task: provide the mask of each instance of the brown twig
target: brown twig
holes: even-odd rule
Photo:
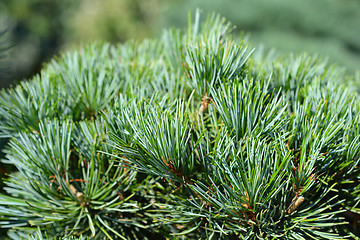
[[[296,194],[294,198],[292,200],[289,206],[286,210],[286,213],[289,214],[290,214],[296,210],[301,204],[306,199],[301,195]]]
[[[200,106],[198,114],[201,115],[203,115],[204,111],[208,108],[209,103],[211,102],[212,98],[207,96],[207,94],[205,94],[203,98],[202,96],[201,106]]]

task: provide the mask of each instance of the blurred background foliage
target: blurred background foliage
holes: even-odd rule
[[[0,29],[9,29],[9,36],[14,46],[9,57],[11,75],[7,77],[2,76],[0,87],[6,87],[15,80],[21,80],[29,77],[40,71],[43,63],[62,50],[68,50],[88,41],[102,40],[112,42],[122,42],[131,38],[139,39],[157,36],[164,27],[176,26],[180,27],[186,24],[188,11],[199,7],[205,13],[216,11],[236,25],[236,31],[248,33],[252,46],[262,46],[265,51],[275,48],[278,52],[293,52],[297,53],[305,51],[312,54],[328,57],[330,62],[335,62],[345,67],[350,74],[360,69],[360,0],[304,0],[300,1],[292,0],[143,0],[32,0],[0,0],[0,15],[2,19]]]
[[[14,45],[10,52],[11,57],[8,60],[11,66],[11,76],[1,79],[0,87],[8,87],[11,82],[28,78],[39,72],[43,63],[49,61],[49,59],[63,50],[68,50],[75,46],[92,41],[101,40],[112,42],[122,42],[128,39],[133,38],[141,39],[147,37],[153,36],[157,29],[161,27],[157,22],[160,15],[160,5],[164,5],[165,1],[161,0],[65,0],[59,1],[55,0],[0,0],[0,15],[4,23],[0,25],[0,29],[9,29],[10,39]]]

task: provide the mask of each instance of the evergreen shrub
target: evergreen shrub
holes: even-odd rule
[[[352,87],[353,78],[346,76],[342,70],[323,61],[306,55],[282,57],[264,56],[248,48],[246,42],[231,34],[232,25],[218,15],[210,15],[202,23],[198,11],[186,30],[172,29],[165,32],[160,40],[130,41],[122,45],[92,44],[71,53],[64,54],[46,65],[39,75],[8,90],[2,90],[0,100],[0,129],[2,138],[10,138],[4,162],[16,166],[17,170],[6,179],[5,194],[0,195],[0,227],[9,229],[8,236],[13,239],[349,239],[357,239],[359,211],[360,98],[356,87]]]

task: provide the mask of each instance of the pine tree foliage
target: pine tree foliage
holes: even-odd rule
[[[248,49],[246,42],[231,34],[232,25],[214,13],[202,22],[198,11],[193,21],[190,16],[188,30],[171,29],[165,32],[160,40],[131,41],[117,46],[99,43],[86,46],[75,52],[65,54],[49,63],[39,75],[9,90],[2,90],[0,98],[0,137],[11,138],[6,151],[5,163],[15,165],[18,170],[6,179],[5,194],[0,195],[0,227],[9,229],[8,236],[13,239],[359,239],[360,197],[359,179],[360,143],[360,98],[356,88],[343,84],[357,81],[322,59],[305,55],[297,56],[265,56]]]

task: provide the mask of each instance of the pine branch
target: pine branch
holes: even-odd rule
[[[0,195],[0,226],[9,229],[8,236],[14,239],[162,239],[337,239],[357,239],[358,229],[357,222],[360,200],[359,140],[360,136],[360,98],[356,88],[345,86],[343,73],[320,58],[305,56],[253,56],[245,41],[238,40],[231,33],[232,25],[215,13],[202,22],[199,10],[185,31],[174,29],[167,31],[160,40],[131,41],[115,46],[103,43],[89,44],[72,53],[63,54],[44,67],[40,75],[0,93],[0,136],[10,138],[4,162],[15,166],[19,172],[11,174],[6,181],[5,193]]]

